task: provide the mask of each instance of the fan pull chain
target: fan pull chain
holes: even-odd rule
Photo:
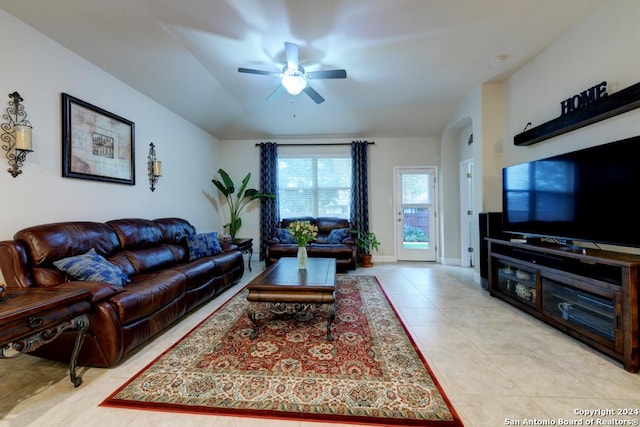
[[[294,120],[296,118],[295,103],[295,98],[293,97],[292,96],[291,100],[293,115]]]

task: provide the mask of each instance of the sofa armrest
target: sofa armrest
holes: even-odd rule
[[[25,249],[22,245],[15,241],[8,240],[0,242],[0,268],[3,277],[8,287],[21,288],[36,286],[29,268],[27,254]]]
[[[103,282],[87,281],[68,281],[47,289],[64,289],[68,290],[87,289],[92,293],[91,302],[94,304],[107,299],[114,295],[125,291],[124,287]]]

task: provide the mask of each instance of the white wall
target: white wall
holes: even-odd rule
[[[440,157],[437,138],[433,137],[423,138],[373,138],[375,145],[370,148],[369,168],[370,180],[369,184],[370,198],[370,229],[375,232],[381,243],[378,255],[374,255],[374,260],[387,261],[394,261],[396,258],[394,241],[397,216],[394,210],[394,167],[431,166],[439,167]],[[436,240],[441,241],[439,233]]]
[[[441,239],[440,261],[444,264],[460,265],[462,261],[461,245],[460,196],[459,163],[468,152],[462,153],[459,138],[460,133],[464,130],[472,132],[474,136],[474,142],[471,147],[474,164],[474,173],[477,177],[481,166],[475,153],[482,145],[482,128],[480,119],[481,105],[481,88],[478,87],[468,94],[459,104],[449,120],[439,140],[439,149],[441,154],[439,192],[440,196],[439,219],[439,228],[445,239]],[[474,178],[474,198],[481,198],[481,193],[478,189],[480,180]]]
[[[473,145],[468,143],[470,138],[473,133],[473,129],[471,123],[468,123],[467,125],[457,131],[457,135],[455,137],[457,144],[458,161],[461,162],[465,160],[473,158]]]
[[[479,160],[480,167],[476,169],[476,176],[479,177],[481,193],[474,196],[476,205],[475,212],[492,212],[501,210],[502,202],[502,173],[503,161],[502,154],[504,119],[503,84],[484,84],[482,88],[481,121],[482,143],[474,147],[474,154]]]
[[[53,221],[84,220],[102,221],[126,217],[155,218],[167,216],[184,217],[193,223],[199,231],[219,230],[219,218],[208,196],[218,198],[210,181],[219,165],[219,143],[214,137],[176,115],[5,12],[0,11],[0,48],[4,58],[0,72],[1,112],[5,113],[9,99],[6,95],[17,90],[24,99],[23,104],[33,128],[33,152],[28,155],[22,174],[14,179],[6,170],[5,152],[1,150],[0,181],[0,240],[11,239],[14,233],[24,227]],[[61,119],[61,92],[67,93],[122,117],[135,122],[135,186],[66,178],[61,178]],[[150,191],[147,173],[147,155],[150,141],[155,143],[158,157],[163,163],[163,174],[154,193]]]
[[[213,137],[4,12],[0,11],[0,47],[6,56],[0,74],[4,95],[18,90],[22,96],[28,117],[34,127],[34,152],[28,155],[23,174],[15,178],[0,169],[0,239],[10,238],[20,228],[45,222],[84,219],[101,221],[121,217],[142,217],[181,216],[187,218],[201,231],[222,230],[217,191],[210,182],[219,166],[236,173],[235,180],[252,171],[254,186],[258,186],[258,141],[218,141]],[[378,258],[393,259],[393,166],[439,166],[442,232],[447,239],[440,242],[440,256],[443,261],[459,259],[459,224],[446,222],[446,218],[459,218],[458,171],[460,148],[457,142],[461,128],[471,126],[474,136],[473,155],[476,172],[476,210],[499,210],[501,206],[499,169],[503,166],[640,134],[640,110],[635,110],[529,147],[514,147],[512,138],[530,121],[535,126],[559,116],[561,101],[603,80],[607,80],[609,94],[640,82],[640,56],[636,55],[640,31],[636,21],[640,13],[640,2],[633,0],[612,0],[543,52],[502,85],[483,85],[476,88],[461,102],[440,138],[369,138],[377,143],[371,147],[371,226],[382,242]],[[61,177],[61,92],[65,92],[133,121],[136,127],[136,186],[129,186]],[[164,172],[155,192],[149,191],[146,170],[147,146],[154,141]],[[258,237],[258,212],[253,208],[246,217],[244,235]],[[274,142],[351,142],[345,139],[283,140]],[[7,96],[0,106],[3,112],[8,104]]]
[[[381,244],[378,254],[374,253],[374,261],[395,261],[394,233],[395,217],[393,210],[394,166],[436,166],[440,163],[436,138],[374,138],[356,138],[376,142],[369,149],[370,230],[375,232]],[[278,149],[280,153],[302,152],[312,154],[331,152],[341,152],[350,153],[350,146],[287,147],[286,144],[321,144],[350,143],[353,139],[335,138],[306,138],[302,139],[229,140],[221,140],[221,149],[222,167],[230,173],[235,182],[239,182],[248,171],[253,174],[249,185],[259,189],[259,148],[254,145],[259,142],[274,142],[281,144]],[[254,251],[259,239],[259,213],[257,202],[243,217],[243,226],[239,235],[245,237],[254,237]],[[221,211],[223,215],[227,215],[227,207],[223,204]]]
[[[456,191],[455,175],[458,167],[457,132],[471,120],[474,135],[475,197],[474,211],[498,211],[502,210],[501,193],[501,168],[505,166],[630,137],[640,135],[640,109],[634,110],[528,147],[513,146],[513,137],[522,131],[528,122],[536,126],[558,117],[562,101],[604,80],[608,81],[608,90],[610,94],[640,82],[640,57],[636,54],[640,31],[637,20],[640,15],[640,2],[633,0],[611,0],[537,56],[503,84],[482,85],[474,89],[461,101],[440,138],[440,149],[442,153],[442,170],[441,193],[443,197],[441,220],[446,239],[443,251],[443,262],[455,262],[457,245],[448,246],[453,240],[459,225],[452,220],[458,217],[456,199],[445,196]]]
[[[640,134],[640,110],[635,110],[527,147],[513,146],[513,136],[521,132],[527,122],[532,122],[532,126],[538,126],[561,115],[560,102],[602,81],[607,81],[610,94],[640,82],[640,57],[638,53],[640,3],[636,0],[612,0],[543,52],[504,84],[506,110],[503,147],[505,166],[609,142]]]
[[[611,94],[640,82],[640,60],[637,43],[640,38],[640,27],[637,22],[640,12],[640,3],[636,0],[612,0],[539,55],[504,84],[504,96],[506,108],[503,148],[505,165],[510,165],[640,135],[640,108],[527,147],[513,146],[513,136],[521,132],[528,121],[537,126],[561,115],[560,102],[603,81],[608,81],[608,93]],[[635,249],[599,245],[605,248],[627,252],[639,252]]]

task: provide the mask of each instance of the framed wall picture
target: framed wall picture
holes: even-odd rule
[[[133,122],[62,92],[62,176],[67,177],[103,181],[131,185],[135,185],[135,166],[134,157],[135,147],[134,134],[135,126]]]

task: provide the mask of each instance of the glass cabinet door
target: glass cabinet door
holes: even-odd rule
[[[601,337],[612,343],[615,339],[615,332],[617,327],[615,300],[564,285],[548,279],[542,278],[543,296],[542,308],[544,313],[573,326]]]
[[[497,285],[500,291],[505,294],[533,307],[537,307],[537,290],[536,273],[532,271],[525,269],[503,262],[498,262],[498,278]]]

